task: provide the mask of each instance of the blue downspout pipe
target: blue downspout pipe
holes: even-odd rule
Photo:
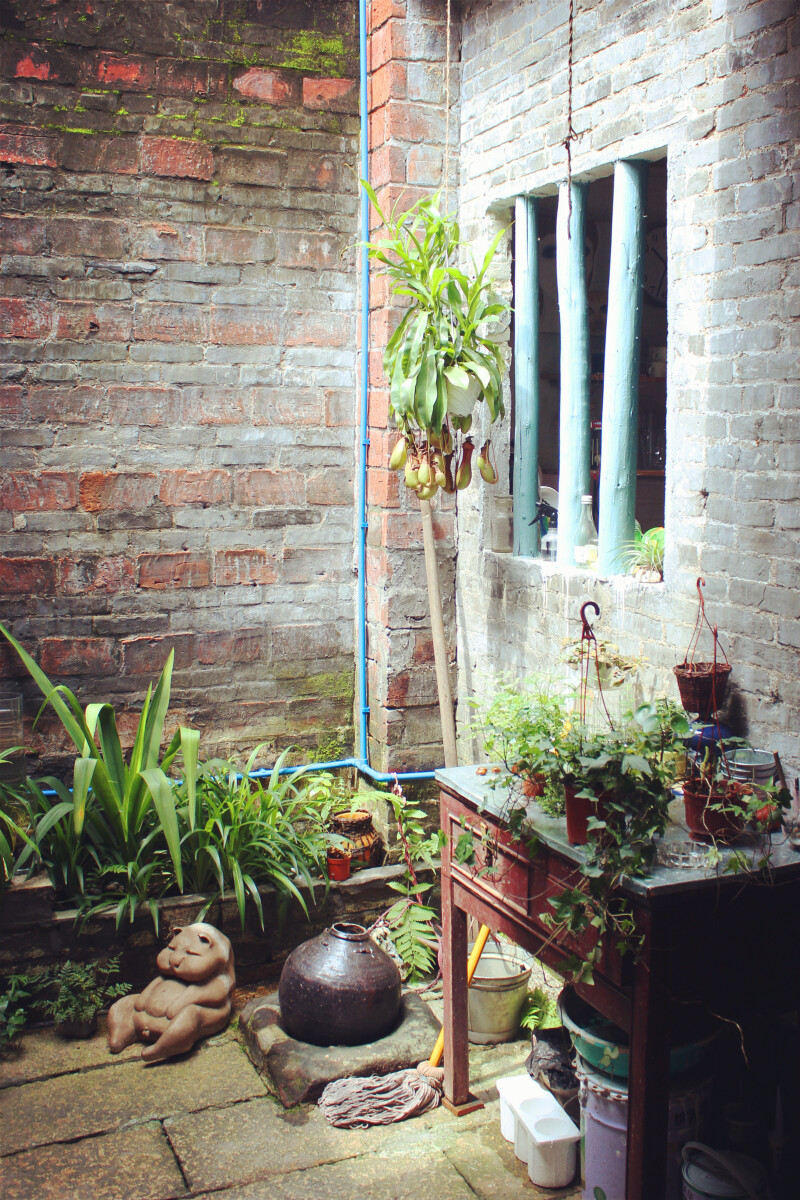
[[[308,765],[306,769],[314,771],[353,768],[377,783],[386,783],[432,779],[436,773],[432,770],[404,772],[378,772],[371,767],[368,760],[368,720],[369,712],[367,674],[366,620],[366,554],[367,520],[366,499],[368,435],[369,317],[369,260],[366,250],[361,246],[361,343],[359,388],[360,396],[360,423],[357,500],[358,542],[357,591],[357,635],[358,721],[356,757]],[[367,0],[359,0],[360,115],[360,179],[369,180],[369,142],[367,44]],[[369,198],[362,187],[360,214],[362,244],[369,240]],[[297,768],[282,768],[282,773],[289,773]]]

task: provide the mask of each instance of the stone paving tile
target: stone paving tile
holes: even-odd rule
[[[474,1193],[452,1165],[439,1152],[431,1151],[423,1161],[415,1161],[403,1170],[396,1162],[371,1155],[292,1173],[243,1186],[205,1194],[196,1200],[357,1200],[360,1196],[371,1200],[421,1200],[426,1197],[437,1200],[475,1200]]]
[[[473,1131],[470,1137],[458,1139],[444,1148],[445,1155],[469,1185],[472,1194],[482,1200],[576,1200],[580,1200],[581,1190],[579,1185],[573,1185],[565,1189],[539,1189],[530,1182],[526,1165],[514,1156],[513,1146],[504,1139],[500,1133],[499,1118]]]
[[[193,1192],[307,1169],[377,1151],[384,1157],[409,1158],[432,1154],[487,1119],[493,1119],[491,1108],[457,1119],[443,1107],[406,1122],[362,1130],[345,1130],[330,1126],[315,1105],[284,1110],[276,1100],[269,1098],[235,1105],[224,1109],[191,1114],[165,1121],[165,1129]]]
[[[104,1033],[99,1032],[89,1039],[71,1040],[58,1037],[52,1028],[28,1032],[23,1036],[20,1046],[0,1060],[0,1089],[10,1086],[71,1072],[115,1065],[113,1063],[137,1059],[141,1056],[141,1046],[133,1045],[114,1058],[109,1053]]]
[[[182,1060],[147,1066],[140,1061],[115,1064],[113,1069],[66,1075],[0,1090],[0,1128],[2,1132],[2,1154],[56,1141],[65,1141],[118,1128],[123,1124],[237,1102],[266,1094],[264,1084],[236,1042],[228,1041],[216,1046],[205,1045]]]
[[[187,1195],[180,1171],[160,1124],[155,1122],[68,1144],[47,1145],[0,1160],[0,1195],[5,1200],[169,1200]]]

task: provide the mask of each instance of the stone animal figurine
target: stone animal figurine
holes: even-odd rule
[[[159,953],[156,964],[160,973],[141,993],[125,996],[111,1006],[107,1019],[108,1043],[111,1053],[118,1053],[137,1040],[152,1043],[142,1051],[142,1059],[148,1063],[188,1052],[199,1039],[218,1033],[227,1026],[232,1012],[231,998],[235,986],[234,959],[230,940],[211,925],[197,923],[173,931],[169,944]]]

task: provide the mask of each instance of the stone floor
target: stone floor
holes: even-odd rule
[[[204,1044],[185,1059],[147,1067],[141,1063],[136,1046],[112,1058],[100,1034],[87,1042],[67,1043],[45,1030],[28,1032],[16,1056],[0,1060],[0,1196],[5,1200],[162,1200],[189,1196],[201,1200],[394,1200],[476,1200],[530,1200],[580,1197],[579,1188],[541,1191],[529,1183],[526,1169],[499,1134],[499,1106],[494,1079],[523,1070],[529,1046],[527,1038],[496,1048],[471,1049],[472,1088],[485,1103],[484,1109],[457,1119],[443,1108],[403,1123],[351,1132],[330,1127],[314,1105],[285,1110],[272,1096],[244,1052],[233,1024],[227,1033]]]

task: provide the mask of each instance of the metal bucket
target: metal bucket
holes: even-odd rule
[[[583,1199],[594,1200],[598,1194],[604,1194],[607,1200],[625,1200],[628,1090],[624,1083],[588,1069],[586,1063],[578,1056],[578,1073],[580,1081]],[[673,1080],[670,1090],[667,1135],[667,1171],[666,1200],[681,1200],[681,1155],[684,1145],[696,1138],[705,1136],[711,1120],[712,1083],[708,1074],[694,1072]]]
[[[723,1154],[698,1142],[688,1142],[683,1149],[683,1189],[682,1194],[683,1200],[767,1200],[768,1191],[765,1173],[760,1163],[744,1155],[728,1151]]]
[[[528,983],[533,965],[530,957],[516,947],[503,945],[483,952],[475,970],[468,994],[468,1038],[472,1044],[496,1044],[513,1040],[519,1033],[520,1021],[528,989]]]
[[[775,775],[775,763],[773,754],[767,750],[751,749],[736,749],[728,755],[728,765],[731,778],[753,784],[756,790],[765,801],[768,797],[768,793],[764,791],[764,786],[772,783]]]

